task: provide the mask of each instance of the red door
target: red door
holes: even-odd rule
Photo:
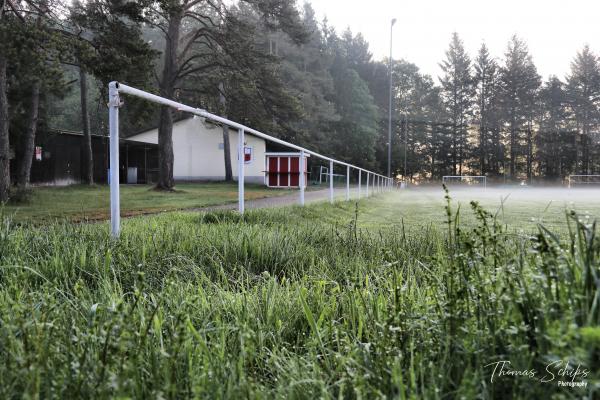
[[[268,185],[273,187],[278,186],[278,157],[269,157],[268,160],[268,172],[269,170],[268,179]]]
[[[285,187],[289,186],[289,158],[287,157],[280,157],[279,160],[280,160],[279,173],[280,173],[279,178],[279,186]]]
[[[294,187],[298,187],[299,185],[299,157],[291,157],[290,160],[290,186]]]

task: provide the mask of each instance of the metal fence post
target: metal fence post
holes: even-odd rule
[[[359,169],[358,172],[358,196],[357,196],[360,201],[361,195],[361,180],[362,170]]]
[[[350,166],[347,166],[346,177],[346,201],[349,201],[350,199]]]
[[[300,153],[299,170],[300,174],[299,178],[300,192],[300,206],[304,206],[305,202],[305,198],[304,194],[305,188],[305,176],[304,172],[305,168],[305,154],[303,150]]]
[[[330,203],[333,203],[334,201],[334,197],[333,180],[334,176],[333,174],[334,164],[332,160],[330,160],[329,173],[329,184],[330,188],[329,193]]]
[[[366,197],[369,197],[369,187],[370,173],[367,172],[366,177]]]
[[[120,100],[118,90],[118,84],[112,81],[109,85],[109,115],[110,155],[110,196],[111,218],[111,236],[116,239],[120,233],[120,209],[119,164],[119,112]]]
[[[238,211],[243,214],[245,210],[244,188],[245,172],[245,151],[244,147],[245,137],[244,130],[239,128],[238,133]]]
[[[376,176],[374,173],[372,181],[372,193],[375,194],[376,194]]]

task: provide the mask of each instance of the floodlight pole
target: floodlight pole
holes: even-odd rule
[[[245,148],[244,150],[245,135],[244,130],[240,128],[238,131],[238,209],[239,213],[243,214],[245,210],[244,179],[245,181]]]
[[[392,138],[392,112],[393,90],[393,67],[392,54],[393,32],[393,28],[396,21],[395,18],[391,20],[390,33],[390,47],[389,70],[389,94],[388,127],[388,149],[387,176],[390,177],[391,175],[391,160]]]
[[[405,179],[408,185],[408,181],[407,160],[407,156],[408,136],[408,128],[409,130],[407,115],[405,115],[404,126],[405,127],[404,132],[404,173]]]
[[[305,154],[303,150],[300,153],[299,170],[300,174],[299,178],[300,192],[300,205],[304,207],[305,201],[305,176],[304,172],[305,168]]]
[[[119,163],[119,108],[121,104],[118,91],[118,87],[116,82],[109,83],[109,98],[108,105],[109,109],[110,163],[109,177],[110,181],[110,197],[111,219],[111,237],[118,238],[120,231],[120,210]]]
[[[330,160],[329,171],[329,195],[330,203],[333,203],[334,201],[333,176],[334,178],[333,172],[334,164],[332,160]]]

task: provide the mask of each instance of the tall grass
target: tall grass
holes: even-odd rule
[[[173,214],[127,220],[120,241],[112,241],[104,225],[55,224],[43,227],[16,226],[3,216],[0,234],[0,398],[98,398],[121,397],[148,398],[433,398],[577,398],[597,396],[600,365],[600,244],[594,224],[588,225],[572,214],[566,216],[570,234],[560,237],[540,226],[536,236],[519,236],[509,232],[475,202],[470,205],[478,224],[465,226],[448,196],[446,226],[385,228],[378,231],[360,230],[360,206],[329,205],[245,213]],[[544,383],[523,377],[492,377],[491,363],[507,359],[514,369],[535,369],[541,372],[553,361],[563,360],[589,369],[587,389],[559,388],[555,382]],[[341,208],[347,217],[332,221],[330,215]]]

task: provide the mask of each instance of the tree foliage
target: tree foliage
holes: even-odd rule
[[[6,201],[8,191],[7,176],[25,177],[35,129],[57,128],[82,129],[87,134],[106,134],[106,84],[113,79],[207,109],[289,141],[365,167],[386,171],[388,145],[392,146],[392,172],[413,179],[435,179],[448,174],[484,174],[493,178],[522,179],[545,178],[556,181],[572,173],[600,173],[600,61],[590,46],[584,46],[574,57],[570,74],[563,79],[553,76],[542,82],[525,41],[515,35],[509,39],[505,54],[495,58],[484,43],[472,59],[457,32],[452,35],[440,65],[442,73],[438,82],[407,60],[393,60],[392,143],[388,144],[387,129],[389,82],[388,60],[374,60],[368,43],[360,33],[349,31],[336,32],[326,20],[318,21],[309,2],[300,6],[293,0],[242,0],[232,3],[214,0],[91,0],[76,2],[15,0],[3,3],[0,31],[0,162],[0,200]],[[172,122],[178,112],[129,98],[122,112],[124,132],[154,123],[159,126],[161,178],[158,186],[170,190],[173,186]],[[16,155],[12,172],[8,173],[11,153]]]

